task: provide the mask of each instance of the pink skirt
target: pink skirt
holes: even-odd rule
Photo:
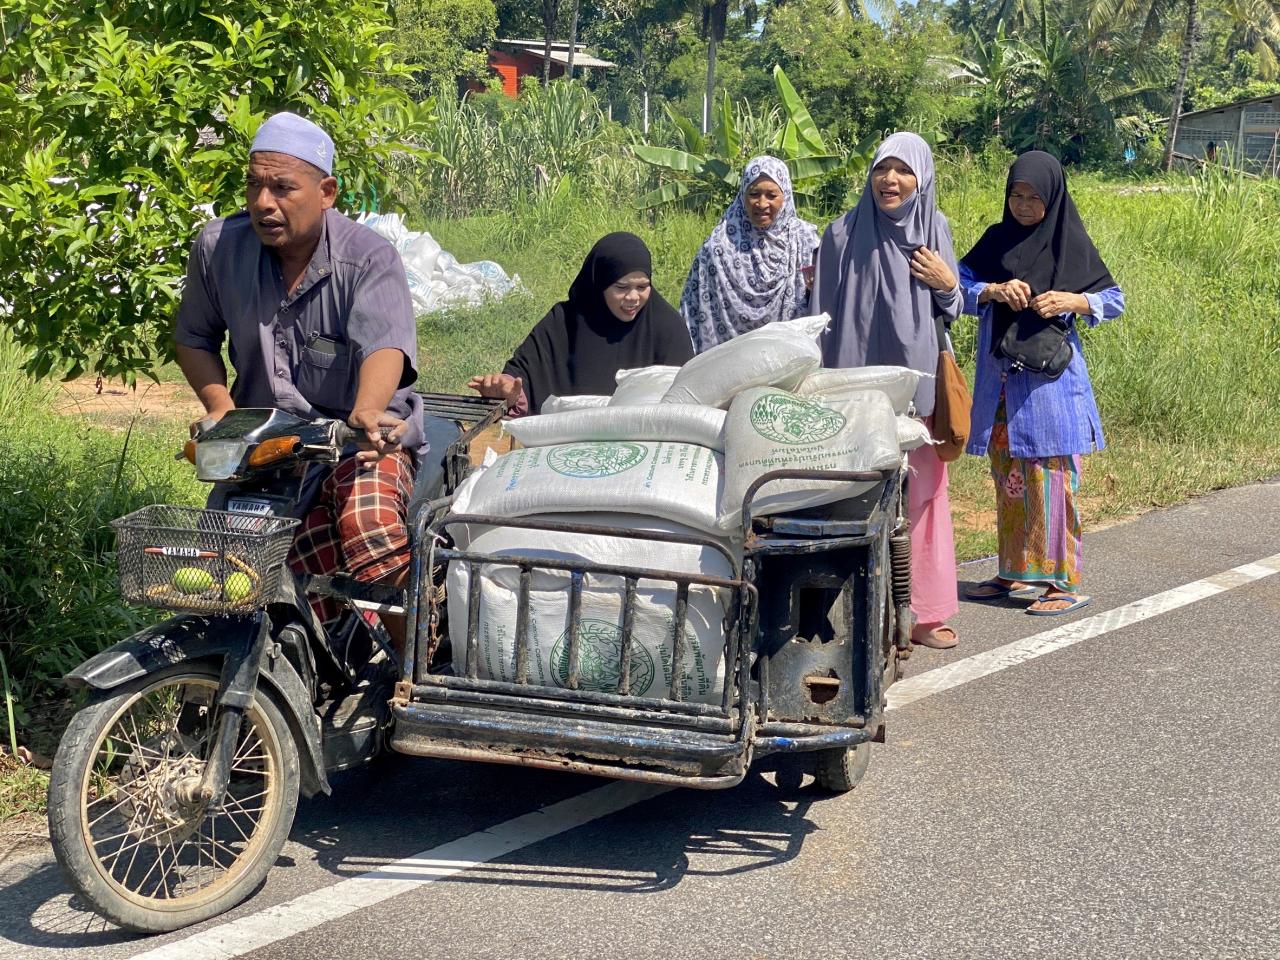
[[[932,446],[926,445],[908,452],[908,463],[911,469],[908,496],[908,515],[911,527],[912,567],[912,610],[920,624],[935,624],[946,622],[958,609],[957,574],[952,520],[948,491],[947,465],[939,460]]]

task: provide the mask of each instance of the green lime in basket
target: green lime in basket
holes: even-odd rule
[[[229,575],[224,582],[224,595],[227,600],[234,603],[243,601],[250,597],[253,591],[253,583],[249,576],[242,572],[236,572]]]
[[[199,568],[183,567],[175,571],[171,581],[173,587],[185,594],[199,594],[209,589],[214,583],[212,575],[208,572]]]

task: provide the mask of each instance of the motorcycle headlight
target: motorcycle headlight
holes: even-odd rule
[[[242,440],[203,441],[196,444],[195,459],[197,478],[203,481],[221,481],[233,477],[249,446],[249,442]]]

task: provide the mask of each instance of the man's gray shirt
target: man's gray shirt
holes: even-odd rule
[[[405,270],[395,247],[374,232],[331,209],[325,212],[321,239],[300,283],[292,294],[287,293],[278,258],[258,240],[246,211],[208,223],[192,247],[175,333],[175,343],[217,354],[229,334],[229,355],[236,374],[230,393],[237,407],[275,407],[303,417],[349,418],[355,401],[359,369],[366,357],[383,348],[400,350],[406,360],[400,384],[387,409],[410,424],[402,446],[420,455],[426,451],[421,398],[410,389],[416,380],[416,331]]]

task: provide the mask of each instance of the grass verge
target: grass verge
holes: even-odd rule
[[[37,825],[29,822],[43,815],[49,776],[47,772],[27,764],[15,758],[6,750],[0,750],[0,825],[15,820],[28,821],[18,824],[18,829],[38,829]],[[0,834],[0,862],[2,862],[6,844],[4,836]]]
[[[110,521],[150,502],[198,502],[202,493],[186,465],[173,462],[175,424],[134,418],[123,425],[109,420],[103,427],[51,413],[59,393],[47,384],[34,383],[19,372],[16,352],[0,339],[0,505],[0,647],[4,660],[4,696],[12,710],[0,710],[0,740],[8,758],[0,768],[0,821],[43,807],[44,774],[15,760],[13,742],[45,756],[52,756],[69,710],[67,692],[56,680],[85,658],[153,620],[152,613],[125,606],[118,596]]]

